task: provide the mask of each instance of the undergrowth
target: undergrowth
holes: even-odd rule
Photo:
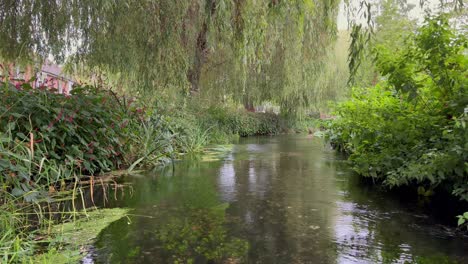
[[[420,29],[406,40],[405,47],[399,51],[387,50],[383,47],[377,49],[377,66],[385,79],[375,87],[367,88],[354,88],[351,99],[336,106],[336,119],[329,122],[327,135],[329,140],[337,149],[348,153],[354,168],[359,174],[391,188],[401,186],[414,186],[419,195],[429,196],[437,191],[448,192],[462,200],[468,201],[468,133],[467,124],[468,120],[467,71],[468,61],[466,55],[468,45],[466,37],[462,35],[456,35],[449,25],[445,16],[428,19]]]

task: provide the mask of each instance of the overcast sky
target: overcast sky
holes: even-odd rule
[[[410,13],[410,18],[417,19],[420,21],[423,21],[424,15],[424,10],[428,9],[432,11],[436,11],[439,4],[441,0],[426,0],[425,6],[423,10],[419,5],[420,0],[407,0],[408,4],[412,4],[416,6],[412,9]],[[344,1],[341,1],[340,8],[338,16],[337,21],[338,30],[348,30],[348,21]],[[353,4],[359,5],[362,0],[348,0]],[[365,23],[364,19],[361,21]]]

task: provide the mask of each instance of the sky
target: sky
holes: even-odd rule
[[[415,7],[410,12],[410,18],[415,19],[422,23],[424,16],[424,10],[428,9],[432,12],[438,10],[438,6],[441,0],[426,0],[425,4],[424,9],[420,7],[419,0],[407,0],[407,3],[415,5]],[[348,15],[347,17],[344,1],[341,1],[339,12],[337,19],[338,30],[348,30]],[[349,0],[351,4],[357,7],[362,0]],[[360,19],[365,25],[365,19]],[[370,0],[370,2],[376,2],[376,0]]]

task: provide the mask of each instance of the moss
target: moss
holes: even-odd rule
[[[54,247],[50,246],[47,252],[41,254],[34,257],[34,263],[77,263],[82,257],[88,245],[97,237],[99,233],[113,222],[118,220],[127,215],[129,209],[123,208],[115,208],[111,209],[102,209],[91,211],[84,214],[87,216],[77,220],[56,225],[52,228],[51,235],[53,238],[50,245],[55,245]]]

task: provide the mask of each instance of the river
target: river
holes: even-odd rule
[[[125,191],[124,196],[107,205],[132,208],[132,215],[113,223],[100,234],[95,244],[92,257],[94,263],[317,263],[468,263],[468,239],[441,223],[430,214],[422,201],[415,198],[411,200],[383,191],[362,183],[349,167],[346,161],[329,148],[321,139],[299,136],[284,136],[243,138],[222,159],[188,160],[179,162],[172,168],[143,175],[125,178],[133,187]]]

